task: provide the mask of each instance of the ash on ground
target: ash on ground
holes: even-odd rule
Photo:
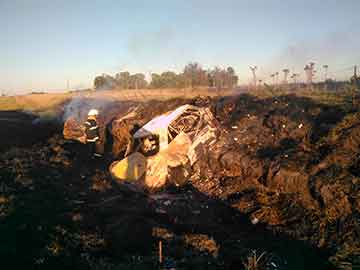
[[[180,187],[171,184],[152,194],[127,183],[119,184],[112,180],[107,168],[113,160],[114,150],[118,159],[123,153],[122,144],[107,149],[104,160],[91,160],[83,144],[64,140],[59,129],[40,129],[47,137],[27,145],[3,146],[0,162],[0,219],[1,241],[0,254],[3,265],[32,268],[125,269],[194,269],[245,269],[252,258],[260,258],[259,266],[263,269],[328,269],[332,267],[349,270],[360,266],[360,113],[354,109],[319,104],[310,99],[292,95],[260,100],[247,94],[235,97],[215,98],[200,98],[189,100],[152,101],[147,103],[122,102],[109,104],[107,118],[124,116],[132,106],[138,106],[138,117],[131,119],[122,127],[128,139],[139,120],[142,125],[156,116],[188,103],[204,108],[209,108],[217,121],[219,133],[216,142],[201,150],[199,159],[193,164],[186,184]],[[160,245],[162,251],[160,264],[159,251]]]

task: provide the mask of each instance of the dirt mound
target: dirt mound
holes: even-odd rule
[[[345,115],[345,111],[341,108],[319,105],[308,99],[291,96],[261,100],[248,96],[236,98],[223,99],[213,105],[213,110],[222,125],[222,134],[216,145],[209,147],[207,154],[208,158],[200,161],[199,169],[203,172],[211,171],[206,177],[200,173],[202,179],[194,178],[191,183],[203,193],[222,198],[242,212],[250,215],[254,223],[263,223],[271,226],[275,231],[279,230],[308,241],[317,246],[330,249],[334,256],[330,259],[340,265],[358,264],[357,259],[360,243],[357,239],[356,232],[360,225],[358,217],[358,168],[360,154],[359,113]],[[329,232],[334,225],[345,224],[336,231]],[[297,227],[289,224],[303,224]],[[313,235],[314,230],[318,232],[317,236]]]

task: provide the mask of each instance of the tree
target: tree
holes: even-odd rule
[[[315,73],[315,63],[313,62],[311,62],[305,66],[304,69],[306,77],[306,82],[308,86],[308,87],[312,87],[313,80]]]
[[[227,87],[228,88],[232,88],[237,85],[238,80],[238,76],[236,76],[235,71],[232,67],[228,67],[226,70],[218,67],[214,67],[213,69],[208,71],[208,80],[209,86],[215,87],[218,88],[223,88]]]
[[[185,82],[184,77],[182,74],[177,74],[174,72],[170,71],[166,71],[166,72],[161,73],[161,75],[154,73],[152,75],[152,80],[150,84],[150,88],[181,88],[185,86]]]
[[[96,90],[109,90],[113,89],[116,85],[116,80],[112,77],[110,75],[104,74],[96,77],[95,76],[94,82],[94,86]]]
[[[201,86],[223,88],[231,88],[237,85],[238,77],[235,73],[234,68],[230,66],[225,69],[217,67],[207,71],[203,69],[199,63],[195,62],[191,62],[185,66],[183,72],[177,73],[170,71],[165,71],[160,74],[156,73],[151,73],[151,81],[149,84],[145,79],[145,75],[142,73],[131,74],[127,71],[117,73],[114,78],[108,75],[104,74],[95,78],[94,83],[96,89],[112,89],[115,87],[119,89],[142,89],[147,87],[152,88],[173,88],[196,87]]]
[[[147,87],[147,82],[145,79],[145,75],[141,73],[137,73],[132,75],[127,71],[116,73],[115,77],[117,88],[122,89],[142,89]]]
[[[283,83],[286,84],[288,83],[288,75],[290,71],[289,69],[284,69],[282,70],[284,74],[284,76]]]
[[[212,85],[213,86],[217,88],[222,88],[224,85],[224,76],[222,69],[218,67],[214,67],[213,69],[209,71],[210,77],[211,77]]]
[[[186,65],[183,72],[184,78],[185,78],[186,86],[190,87],[203,86],[207,86],[209,85],[208,78],[206,71],[202,69],[202,68],[199,63],[195,62]]]
[[[227,86],[230,88],[232,88],[236,86],[238,82],[238,77],[235,73],[235,71],[233,67],[229,66],[227,69]]]
[[[142,89],[147,87],[147,83],[145,79],[145,75],[141,73],[137,73],[135,74],[130,76],[129,79],[129,89]]]
[[[94,80],[94,86],[96,90],[98,90],[103,89],[106,83],[105,78],[102,76],[96,76]]]
[[[149,86],[151,87],[149,88],[162,88],[161,77],[162,76],[156,73],[152,73],[151,76],[151,82]]]
[[[176,87],[177,77],[178,75],[175,73],[170,71],[166,71],[161,74],[161,78],[162,86],[166,88],[174,88]]]
[[[126,71],[125,72],[121,72],[116,74],[115,77],[116,83],[118,88],[121,89],[129,89],[130,83],[130,73]]]

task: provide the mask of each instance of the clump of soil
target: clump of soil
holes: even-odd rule
[[[219,123],[219,136],[215,144],[202,149],[202,156],[193,166],[187,185],[179,188],[172,187],[154,194],[147,194],[130,184],[117,185],[111,179],[107,169],[113,158],[110,152],[101,160],[91,160],[84,145],[64,140],[57,130],[46,130],[52,135],[31,146],[12,148],[0,155],[0,230],[2,231],[0,253],[3,263],[16,267],[102,269],[146,269],[159,267],[159,244],[161,240],[163,255],[162,267],[180,269],[196,268],[203,269],[242,269],[254,254],[266,254],[261,263],[265,269],[327,269],[331,264],[344,269],[359,266],[360,244],[359,219],[360,123],[358,112],[348,111],[340,107],[319,104],[311,100],[293,95],[260,100],[247,94],[236,97],[209,99],[154,101],[139,104],[130,102],[108,106],[108,119],[127,113],[130,107],[137,106],[142,123],[160,114],[186,103],[210,108]],[[133,119],[127,124],[129,134],[137,119]],[[119,148],[117,156],[124,150]]]

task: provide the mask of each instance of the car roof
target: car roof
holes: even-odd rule
[[[167,129],[172,122],[174,121],[183,114],[186,110],[191,109],[198,109],[198,107],[188,104],[179,107],[173,111],[171,111],[161,115],[154,118],[137,131],[134,135],[134,138],[140,138],[153,134],[159,134],[160,130]]]

